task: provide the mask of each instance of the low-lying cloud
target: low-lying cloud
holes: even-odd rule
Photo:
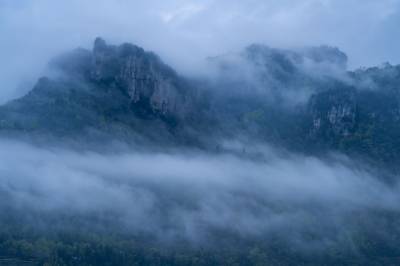
[[[304,234],[316,234],[315,242],[327,243],[334,242],[359,225],[360,219],[365,214],[371,222],[380,217],[372,212],[399,213],[399,184],[388,185],[371,171],[342,156],[334,156],[328,160],[277,152],[269,147],[257,148],[258,157],[254,159],[232,153],[212,154],[195,152],[165,153],[123,152],[104,154],[89,151],[81,152],[62,149],[37,147],[26,144],[1,140],[0,145],[0,189],[3,200],[0,206],[24,213],[42,213],[44,223],[48,215],[63,213],[71,216],[102,215],[133,232],[150,233],[161,239],[173,239],[179,237],[195,242],[209,241],[213,230],[226,232],[246,238],[267,238],[273,234],[292,242],[305,243]]]

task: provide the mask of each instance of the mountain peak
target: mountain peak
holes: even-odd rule
[[[158,56],[151,52],[146,51],[142,48],[129,43],[125,43],[117,46],[109,45],[101,38],[96,38],[94,45],[90,78],[95,82],[101,83],[104,86],[120,88],[123,92],[127,94],[133,104],[137,104],[148,109],[151,113],[155,113],[180,115],[184,112],[177,112],[182,106],[182,98],[185,93],[184,88],[181,88],[181,82],[178,76],[172,68],[162,62]]]
[[[342,67],[346,66],[348,58],[346,54],[338,48],[325,45],[317,46],[306,47],[299,49],[292,50],[273,48],[263,44],[253,44],[246,47],[244,53],[249,59],[253,59],[261,58],[273,60],[276,59],[293,61],[291,62],[296,63],[301,63],[305,60],[309,60],[315,63],[325,63],[334,64]]]
[[[106,48],[107,48],[107,44],[105,40],[103,38],[99,37],[97,37],[94,42],[94,46],[93,49],[94,51],[98,50],[102,50]]]
[[[346,54],[342,51],[339,48],[325,45],[320,45],[322,46],[315,47],[311,47],[305,48],[303,52],[304,56],[305,56],[317,63],[319,63],[323,62],[337,65],[345,68],[347,64],[348,58]]]

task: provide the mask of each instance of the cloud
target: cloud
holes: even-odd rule
[[[247,238],[267,238],[272,234],[278,234],[279,238],[294,242],[305,242],[301,235],[315,234],[315,242],[328,240],[334,242],[336,238],[360,226],[360,217],[367,217],[370,222],[380,218],[374,211],[399,213],[399,187],[396,183],[389,186],[370,170],[344,157],[333,157],[327,160],[282,153],[267,147],[257,146],[248,150],[259,155],[257,160],[226,153],[220,155],[186,151],[163,153],[118,152],[103,154],[88,151],[80,152],[54,148],[37,147],[26,144],[0,140],[0,189],[3,200],[0,206],[26,213],[38,213],[45,224],[47,217],[61,214],[72,217],[86,217],[92,214],[99,218],[103,215],[115,225],[121,224],[131,232],[144,232],[153,234],[162,239],[178,237],[197,242],[210,241],[215,230]],[[241,148],[232,144],[230,149]]]
[[[400,4],[399,0],[367,1],[355,0],[347,1],[317,0],[295,1],[297,0],[273,1],[249,0],[251,1],[173,0],[162,1],[154,0],[146,1],[142,0],[128,1],[91,0],[81,1],[76,0],[56,2],[48,0],[28,1],[30,0],[16,1],[7,0],[0,3],[0,31],[3,37],[0,46],[0,55],[1,87],[0,98],[1,102],[17,97],[28,91],[50,58],[63,51],[79,46],[90,47],[95,36],[102,36],[111,42],[118,43],[126,41],[135,43],[160,54],[166,61],[185,73],[193,72],[202,59],[208,56],[238,50],[252,42],[265,43],[271,46],[285,47],[326,44],[338,46],[348,53],[352,66],[377,64],[386,61],[398,64],[400,56],[397,48],[400,40],[397,36],[397,28]]]

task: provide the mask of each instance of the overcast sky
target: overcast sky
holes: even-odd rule
[[[277,47],[293,47],[325,44],[337,46],[349,55],[351,67],[376,65],[388,61],[394,64],[400,63],[400,12],[400,0],[248,0],[244,1],[230,0],[84,0],[0,0],[0,31],[1,35],[0,48],[0,102],[16,97],[26,92],[52,56],[61,52],[78,46],[89,47],[96,36],[101,36],[113,43],[132,42],[160,54],[163,59],[181,71],[192,71],[200,60],[207,56],[238,50],[251,43],[263,43]]]

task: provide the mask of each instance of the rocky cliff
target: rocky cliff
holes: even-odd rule
[[[179,78],[173,69],[166,65],[154,54],[149,52],[145,52],[142,48],[129,44],[123,44],[119,46],[108,46],[104,40],[97,38],[95,41],[93,51],[93,65],[90,75],[91,79],[97,82],[102,82],[122,88],[129,96],[130,101],[134,104],[140,104],[144,107],[147,107],[151,112],[163,115],[184,116],[185,110],[187,103],[190,99],[185,99],[186,93],[183,82]]]

